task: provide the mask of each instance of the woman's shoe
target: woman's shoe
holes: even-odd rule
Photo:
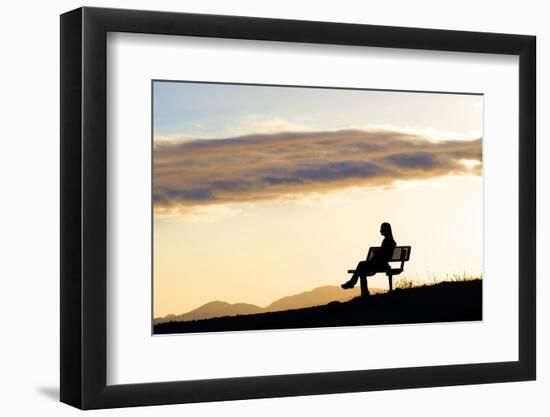
[[[350,289],[354,287],[354,285],[349,281],[342,284],[341,283],[341,287],[344,289]]]

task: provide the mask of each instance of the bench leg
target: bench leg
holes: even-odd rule
[[[361,296],[362,297],[366,297],[370,295],[368,288],[368,285],[366,275],[365,277],[364,275],[360,277]]]
[[[389,289],[390,293],[393,289],[393,279],[392,281],[393,276],[390,274],[389,276],[388,274]]]

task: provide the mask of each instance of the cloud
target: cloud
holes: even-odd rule
[[[218,139],[156,143],[154,149],[154,205],[157,212],[186,209],[213,204],[244,202],[272,199],[290,199],[313,193],[322,193],[350,186],[390,186],[396,181],[418,180],[449,175],[481,175],[482,139],[434,141],[422,136],[385,129],[364,129],[315,132],[260,134]]]
[[[393,155],[388,156],[386,159],[392,163],[400,167],[405,168],[412,168],[429,170],[434,168],[439,162],[434,155],[428,152],[423,151],[421,152],[401,153]]]

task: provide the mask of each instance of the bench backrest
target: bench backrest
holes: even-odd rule
[[[393,250],[392,257],[387,261],[391,262],[395,262],[399,261],[404,262],[409,260],[410,256],[411,246],[396,246]],[[366,260],[370,260],[373,257],[375,253],[383,248],[380,247],[370,247],[368,255]]]

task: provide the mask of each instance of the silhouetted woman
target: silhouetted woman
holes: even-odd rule
[[[384,237],[381,245],[381,249],[375,252],[371,259],[359,262],[350,280],[340,286],[345,289],[350,289],[354,287],[361,276],[367,276],[377,272],[382,272],[389,268],[389,264],[388,263],[392,256],[393,250],[396,245],[396,243],[393,238],[391,226],[388,222],[381,223],[380,232]]]

